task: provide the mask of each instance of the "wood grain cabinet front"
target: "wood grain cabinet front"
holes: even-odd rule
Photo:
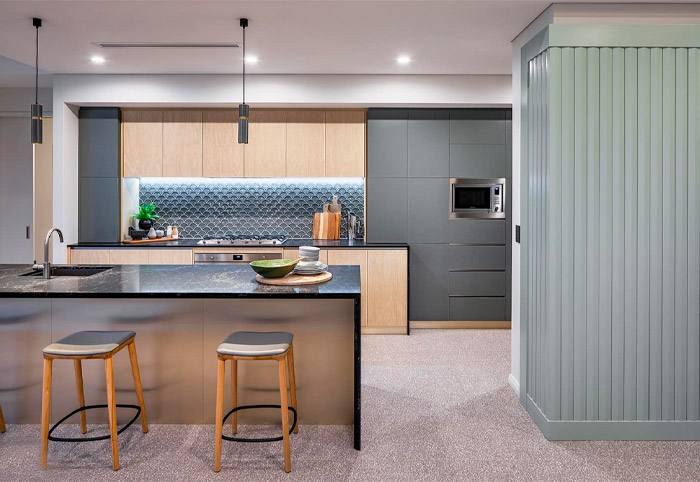
[[[326,140],[326,177],[365,177],[365,136],[366,128],[364,111],[340,110],[336,111],[326,111],[325,116]]]
[[[286,177],[324,177],[326,172],[325,131],[325,115],[324,111],[301,110],[297,111],[288,111],[286,115],[287,135],[286,158]]]
[[[202,114],[202,149],[202,176],[207,177],[244,177],[244,145],[238,143],[237,133],[238,125],[238,116],[236,111],[230,110],[204,110]]]
[[[250,110],[249,143],[245,145],[245,177],[284,177],[286,173],[286,147],[287,141],[286,112],[271,110]]]
[[[407,254],[406,249],[372,249],[367,251],[367,303],[368,307],[367,322],[367,327],[381,327],[393,332],[390,328],[397,328],[404,330],[407,325],[407,308],[408,300],[407,293],[408,289]]]
[[[168,110],[163,112],[163,177],[202,177],[202,112],[185,110],[181,111],[175,110]]]
[[[334,249],[328,251],[328,264],[333,265],[357,265],[360,267],[361,289],[361,296],[362,326],[366,327],[368,322],[367,313],[367,250],[355,249]]]
[[[151,110],[126,110],[122,112],[123,136],[123,177],[158,177],[163,176],[163,111]]]

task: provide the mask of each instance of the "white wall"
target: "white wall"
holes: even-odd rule
[[[78,140],[78,106],[186,106],[190,107],[235,106],[240,102],[241,82],[239,75],[53,75],[54,143],[54,225],[62,229],[67,244],[77,242],[78,234],[77,164]],[[374,106],[417,107],[502,107],[511,105],[511,80],[509,75],[257,75],[246,77],[246,101],[253,106],[278,107],[370,107]],[[53,245],[56,262],[66,262],[66,252],[54,238]]]
[[[513,40],[512,65],[513,138],[513,224],[520,224],[521,204],[520,191],[520,154],[522,91],[521,74],[521,48],[549,24],[558,23],[633,24],[700,24],[700,4],[553,4],[548,8]],[[520,295],[520,244],[513,242],[512,273],[512,296],[511,373],[508,381],[517,393],[519,391],[521,372],[520,360],[521,356],[520,313],[521,302]]]

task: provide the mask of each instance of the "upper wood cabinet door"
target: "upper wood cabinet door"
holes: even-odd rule
[[[163,177],[202,177],[202,111],[179,111],[163,111]]]
[[[326,111],[326,177],[365,177],[365,111]]]
[[[325,177],[325,113],[321,111],[313,111],[290,111],[286,112],[287,132],[286,163],[286,177]]]
[[[407,326],[407,312],[408,308],[407,285],[407,250],[403,249],[386,250],[370,249],[367,253],[367,325],[378,327],[399,327]]]
[[[204,110],[203,115],[203,169],[202,176],[207,177],[244,177],[244,149],[243,144],[239,144],[237,128],[238,118],[237,112],[232,110]]]
[[[286,131],[286,111],[262,110],[250,110],[249,143],[245,145],[244,168],[245,177],[284,177],[286,172]]]
[[[159,177],[163,175],[163,112],[151,110],[126,110],[122,112],[123,132],[123,177]]]

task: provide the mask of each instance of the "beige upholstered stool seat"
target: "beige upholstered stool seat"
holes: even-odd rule
[[[135,336],[135,332],[131,331],[81,331],[69,335],[47,346],[43,349],[43,353],[52,355],[73,356],[79,356],[96,355],[108,353],[112,351]]]
[[[218,347],[217,352],[222,355],[246,357],[265,356],[279,355],[285,353],[288,349],[293,340],[293,334],[286,332],[245,332],[244,331],[231,333]]]

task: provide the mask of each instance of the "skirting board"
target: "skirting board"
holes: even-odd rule
[[[425,328],[432,329],[511,329],[511,321],[410,321],[410,327],[413,329],[421,329]]]
[[[361,329],[361,334],[366,335],[407,335],[407,326],[393,327],[389,326],[385,327],[376,327],[363,326]]]
[[[520,391],[520,387],[519,382],[515,377],[513,374],[509,374],[508,378],[508,382],[512,389],[519,395]]]
[[[630,441],[653,441],[670,440],[683,441],[700,440],[700,421],[549,421],[528,394],[527,401],[527,410],[547,440],[552,441],[579,441],[590,440],[601,441],[605,440]]]

